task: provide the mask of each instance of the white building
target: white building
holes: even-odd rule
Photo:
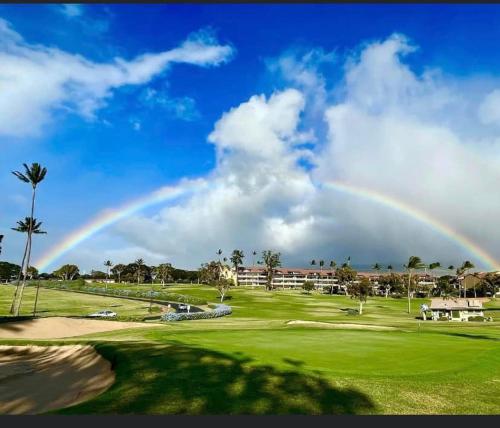
[[[312,281],[317,288],[336,286],[338,281],[334,276],[334,271],[328,268],[324,269],[285,268],[279,267],[274,272],[272,284],[274,288],[300,288],[305,281]],[[265,287],[267,283],[266,268],[255,266],[251,267],[240,267],[238,270],[238,284],[244,286],[260,286]],[[224,272],[225,277],[236,280],[235,269],[229,269]]]

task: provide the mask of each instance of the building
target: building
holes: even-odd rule
[[[339,293],[345,293],[346,286],[338,284],[338,280],[335,276],[336,271],[330,268],[318,269],[290,268],[286,267],[278,267],[274,272],[272,284],[274,288],[300,288],[305,281],[312,281],[316,288],[333,288],[334,292]],[[242,286],[258,286],[265,287],[267,283],[266,269],[261,266],[238,267],[238,283]],[[367,277],[373,285],[374,293],[379,295],[379,279],[388,273],[361,272],[357,272],[357,278],[354,282],[358,282]],[[423,286],[432,288],[436,286],[434,279],[429,274],[419,273],[414,275],[417,278],[419,286]],[[223,276],[236,282],[236,277],[234,269],[227,267],[223,272]]]
[[[312,281],[317,288],[324,287],[338,286],[338,281],[334,276],[334,271],[330,269],[313,269],[291,268],[286,268],[278,267],[274,272],[272,284],[274,288],[300,288],[305,281]],[[267,277],[265,268],[258,266],[252,266],[250,267],[240,267],[238,270],[238,284],[244,286],[260,286],[265,287],[267,283]],[[236,277],[234,269],[227,269],[222,273],[226,277],[236,281]]]
[[[431,299],[431,303],[427,311],[430,311],[432,320],[438,320],[442,318],[446,318],[450,321],[468,321],[469,318],[479,316],[484,317],[482,301],[477,299],[454,298],[456,299]]]

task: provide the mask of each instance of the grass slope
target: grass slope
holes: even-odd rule
[[[163,327],[128,330],[90,335],[83,339],[58,341],[58,343],[91,343],[112,362],[117,376],[115,384],[101,396],[80,405],[60,410],[56,413],[226,414],[499,414],[500,408],[500,323],[473,323],[423,322],[416,319],[419,306],[424,300],[413,300],[413,314],[407,315],[405,299],[370,298],[362,316],[347,315],[347,308],[357,308],[356,302],[344,296],[305,295],[298,291],[267,291],[236,288],[227,302],[233,307],[233,315],[218,319],[170,323]],[[330,329],[317,326],[287,325],[287,321],[296,319],[338,323],[354,323],[395,327],[393,331]],[[215,303],[218,294],[210,287],[171,285],[167,291],[197,296]],[[44,305],[51,314],[68,310],[69,298],[46,292]],[[499,320],[500,303],[493,301],[488,304],[488,314]],[[9,308],[4,303],[5,288],[0,287],[0,316]],[[98,297],[103,303],[120,299]],[[78,294],[74,303],[78,304],[82,297]]]

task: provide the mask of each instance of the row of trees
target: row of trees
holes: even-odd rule
[[[196,281],[198,277],[197,271],[188,271],[174,268],[170,263],[164,263],[157,266],[150,266],[146,265],[143,259],[138,259],[130,264],[113,264],[111,260],[106,260],[103,264],[106,271],[92,270],[90,274],[81,274],[79,267],[73,264],[66,264],[51,273],[50,277],[65,280],[73,280],[77,278],[85,278],[100,280],[108,280],[113,279],[119,282],[137,282],[138,284],[146,282],[159,282],[163,285],[170,281]]]

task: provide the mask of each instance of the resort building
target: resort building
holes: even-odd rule
[[[300,288],[306,280],[313,282],[316,288],[329,288],[334,287],[334,292],[342,292],[346,287],[338,283],[338,279],[335,276],[335,271],[329,268],[319,269],[289,268],[287,267],[279,267],[274,272],[272,284],[274,288]],[[260,286],[265,287],[267,280],[266,271],[264,267],[260,266],[251,266],[249,267],[239,267],[238,272],[238,283],[242,286]],[[379,286],[379,279],[387,273],[358,272],[356,282],[361,280],[363,277],[368,278],[373,285],[374,292],[377,293]],[[431,287],[435,287],[434,279],[430,275],[422,273],[417,275],[419,285]],[[223,273],[224,277],[237,281],[234,268],[226,268]]]
[[[275,270],[272,283],[273,287],[278,288],[300,288],[305,281],[312,281],[317,288],[326,287],[337,286],[338,281],[334,276],[334,271],[330,269],[322,269],[283,268],[281,267]],[[266,270],[263,267],[254,266],[250,267],[240,267],[238,270],[238,281],[239,285],[248,286],[265,286],[267,282]],[[234,269],[226,269],[223,274],[226,278],[230,278],[236,281],[236,277]]]
[[[448,319],[450,321],[468,321],[469,318],[479,316],[484,317],[482,301],[478,299],[473,299],[458,298],[454,299],[431,299],[430,307],[427,310],[431,312],[431,316],[432,320],[438,320],[444,318]]]

